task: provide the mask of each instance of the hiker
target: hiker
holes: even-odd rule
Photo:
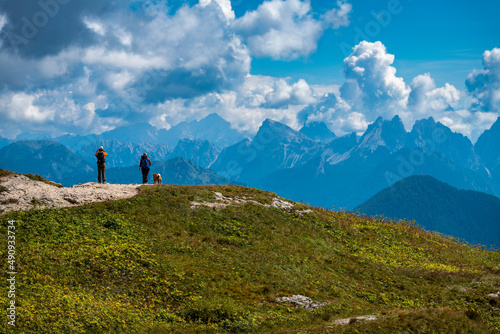
[[[151,162],[149,158],[147,157],[147,153],[143,153],[143,154],[141,157],[140,163],[139,166],[139,170],[142,170],[143,178],[143,184],[147,184],[148,182],[148,176],[151,164]]]
[[[101,183],[101,174],[102,176],[102,183],[104,184],[106,183],[105,172],[105,158],[108,154],[104,150],[102,146],[96,151],[95,156],[97,159],[98,180],[98,183]]]

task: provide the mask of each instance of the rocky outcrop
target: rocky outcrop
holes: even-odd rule
[[[9,211],[28,210],[35,207],[45,208],[50,207],[66,207],[80,205],[87,203],[114,200],[132,197],[138,193],[138,186],[130,184],[109,184],[87,183],[77,185],[67,188],[49,184],[39,181],[34,181],[23,175],[15,174],[5,176],[0,179],[0,212],[4,213]]]

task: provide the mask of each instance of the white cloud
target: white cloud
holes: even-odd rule
[[[7,22],[7,19],[5,15],[4,14],[0,14],[0,33]]]
[[[235,13],[233,12],[230,0],[200,0],[199,4],[202,8],[203,7],[207,6],[212,3],[216,3],[218,5],[227,21],[227,23],[229,23],[235,19]]]
[[[324,21],[330,25],[333,29],[337,29],[341,27],[347,27],[350,23],[349,15],[352,10],[352,5],[343,1],[338,0],[337,3],[338,9],[336,8],[332,9],[326,13],[323,17]]]
[[[157,126],[168,127],[186,119],[199,119],[211,113],[216,112],[227,120],[236,128],[253,135],[267,117],[284,122],[295,129],[299,129],[303,125],[296,116],[304,106],[316,100],[316,96],[305,80],[300,80],[289,84],[289,80],[265,76],[257,76],[248,75],[242,85],[236,90],[230,90],[219,93],[211,93],[191,99],[177,99],[168,101],[158,106],[157,116],[154,121]]]
[[[346,79],[346,83],[340,89],[343,99],[352,105],[356,110],[370,113],[368,119],[375,120],[377,116],[383,115],[383,117],[390,118],[405,109],[411,89],[407,86],[402,78],[396,76],[396,68],[392,66],[394,59],[394,55],[388,54],[384,45],[380,42],[371,43],[364,41],[353,48],[353,53],[344,60],[344,72]]]
[[[312,10],[309,1],[291,0],[272,0],[263,2],[255,11],[248,12],[243,16],[234,21],[231,26],[239,35],[243,36],[253,56],[258,57],[270,57],[274,59],[295,59],[302,56],[307,56],[316,50],[318,41],[326,27],[330,26],[336,29],[349,24],[348,15],[351,9],[351,5],[338,1],[339,9],[334,9],[326,13],[323,18],[327,24],[315,19],[312,14]]]
[[[271,0],[263,3],[254,11],[248,12],[232,24],[232,28],[238,33],[246,38],[246,41],[253,55],[257,57],[270,57],[274,59],[293,59],[310,54],[316,50],[318,40],[322,34],[323,30],[321,22],[314,19],[310,14],[311,8],[309,3],[298,0]]]
[[[386,119],[390,119],[396,114],[400,116],[408,130],[416,120],[432,116],[437,120],[448,126],[453,130],[468,136],[475,141],[480,133],[494,122],[496,116],[485,113],[472,112],[459,107],[463,104],[465,94],[453,86],[447,83],[442,87],[437,87],[429,73],[415,77],[409,87],[401,78],[395,76],[396,70],[392,65],[394,61],[394,56],[387,53],[385,47],[381,42],[372,43],[361,42],[344,61],[344,70],[346,81],[341,87],[338,93],[330,94],[320,98],[318,102],[307,107],[299,113],[299,119],[304,122],[324,121],[338,136],[353,131],[359,133],[365,130],[369,123],[374,121],[377,117],[382,116]]]
[[[87,28],[91,30],[95,33],[101,36],[104,36],[106,33],[106,29],[102,23],[90,18],[84,16],[83,21]]]
[[[294,105],[298,104],[307,105],[314,102],[313,92],[305,80],[301,79],[290,86],[284,79],[280,79],[274,82],[274,86],[270,92],[267,95],[265,99],[267,107],[278,107],[290,105]]]
[[[43,78],[50,78],[59,77],[69,72],[71,67],[72,67],[79,62],[81,55],[81,50],[72,48],[61,51],[58,55],[52,56],[47,56],[41,59],[37,64],[37,71],[41,74]]]
[[[455,112],[445,112],[441,114],[441,116],[436,117],[436,120],[449,127],[452,131],[460,133],[470,138],[473,144],[483,132],[485,130],[490,128],[500,115],[500,113],[492,112],[480,112],[482,111],[473,112],[463,109]]]
[[[121,69],[126,68],[136,70],[145,70],[153,68],[169,68],[169,64],[165,60],[165,59],[159,56],[150,56],[134,53],[127,52],[122,50],[118,51],[110,51],[103,47],[95,47],[87,50],[81,59],[85,64],[92,65],[104,65],[106,69],[113,68]]]
[[[428,117],[434,115],[436,113],[456,107],[461,98],[462,94],[459,90],[452,85],[446,83],[444,87],[437,88],[434,81],[428,72],[427,74],[420,75],[414,78],[411,84],[411,90],[409,106],[416,113],[416,117]]]
[[[483,57],[484,70],[475,70],[468,75],[466,82],[468,90],[474,99],[475,104],[474,107],[479,110],[486,111],[500,111],[500,48],[494,48],[493,50],[484,52]]]
[[[127,46],[131,46],[132,44],[133,38],[131,33],[120,27],[116,27],[114,30],[114,33],[122,45]]]
[[[301,79],[295,80],[250,74],[251,56],[289,60],[307,56],[314,52],[324,29],[338,29],[349,25],[352,5],[338,0],[334,8],[323,13],[314,13],[308,0],[272,0],[263,2],[258,8],[236,19],[229,0],[200,0],[199,4],[192,6],[186,4],[169,14],[166,1],[150,2],[136,11],[126,7],[102,15],[98,10],[79,17],[79,24],[84,24],[89,39],[73,41],[49,56],[30,57],[14,54],[9,50],[0,48],[0,81],[5,87],[0,93],[0,118],[17,132],[35,127],[57,128],[76,133],[99,132],[129,122],[150,121],[155,125],[167,128],[184,120],[199,119],[216,111],[240,130],[255,132],[266,117],[280,120],[297,129],[305,122],[324,121],[338,136],[353,131],[360,133],[379,116],[389,119],[399,113],[408,129],[416,119],[430,116],[473,138],[493,123],[500,110],[500,49],[485,51],[483,59],[484,69],[472,72],[467,79],[469,93],[475,103],[473,112],[465,107],[468,97],[450,84],[438,88],[429,73],[418,76],[408,85],[396,74],[393,55],[389,54],[382,43],[361,42],[344,61],[345,82],[342,86],[315,86]],[[6,16],[0,14],[0,31],[7,23]]]
[[[127,85],[133,81],[134,77],[130,72],[126,71],[120,71],[122,72],[114,73],[108,73],[106,79],[108,86],[112,89],[116,91],[120,91],[124,89]]]
[[[18,93],[10,93],[3,95],[0,101],[0,112],[7,118],[16,121],[27,121],[37,123],[53,120],[54,114],[52,110],[44,110],[38,106],[34,105],[36,100],[40,98],[42,94],[36,94],[34,95],[22,92]]]

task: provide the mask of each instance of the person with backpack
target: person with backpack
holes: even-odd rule
[[[141,158],[139,166],[139,170],[142,170],[143,178],[143,184],[147,184],[148,182],[148,176],[151,164],[151,162],[146,153],[143,153],[142,157],[141,155]]]
[[[102,180],[104,185],[106,183],[105,172],[105,158],[108,154],[104,150],[102,146],[96,151],[95,156],[97,159],[98,180],[98,183],[101,183],[101,177],[102,175]]]

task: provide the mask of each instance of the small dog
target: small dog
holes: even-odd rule
[[[161,174],[159,174],[153,173],[153,176],[154,184],[159,183],[157,184],[162,184],[162,179]]]

